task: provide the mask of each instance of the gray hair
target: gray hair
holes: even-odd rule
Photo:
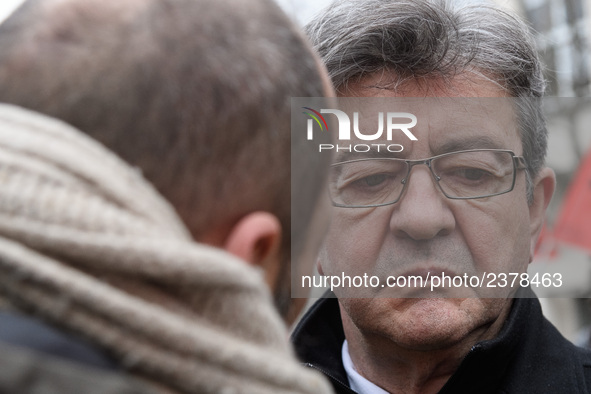
[[[395,80],[387,88],[395,89],[406,82],[439,78],[445,82],[462,73],[469,72],[485,78],[507,91],[509,96],[515,97],[524,156],[528,165],[527,175],[528,199],[532,199],[532,179],[544,165],[547,146],[547,131],[541,108],[541,101],[545,88],[545,82],[532,35],[527,26],[518,18],[491,5],[461,5],[451,0],[405,0],[395,1],[373,0],[337,0],[305,27],[307,34],[326,65],[337,92],[342,93],[346,91],[348,82],[357,80],[371,73],[388,70]]]

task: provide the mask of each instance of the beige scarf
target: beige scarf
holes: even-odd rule
[[[271,297],[259,273],[223,251],[193,242],[173,209],[140,174],[86,135],[59,121],[14,106],[0,105],[0,291],[14,307],[37,315],[62,328],[85,336],[108,351],[130,372],[170,392],[199,393],[330,393],[327,383],[317,374],[300,366],[292,355],[285,326],[273,309]]]

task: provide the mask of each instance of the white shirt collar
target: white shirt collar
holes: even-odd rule
[[[389,393],[368,380],[359,374],[355,369],[352,361],[349,354],[347,340],[345,340],[342,347],[342,353],[341,351],[343,365],[347,375],[350,387],[352,390],[360,394],[389,394]]]

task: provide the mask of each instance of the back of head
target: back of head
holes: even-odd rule
[[[284,228],[289,230],[290,202],[290,96],[323,96],[322,80],[318,65],[303,38],[271,0],[140,0],[130,1],[78,0],[29,0],[0,27],[0,100],[35,110],[66,121],[102,143],[141,171],[172,204],[198,240],[214,230],[222,232],[229,228],[244,214],[257,210],[268,211],[278,216]],[[284,231],[285,246],[289,246],[289,231]]]
[[[432,81],[446,82],[461,74],[482,77],[498,85],[507,92],[507,96],[523,98],[522,103],[521,131],[525,157],[530,169],[530,176],[534,176],[543,165],[547,144],[547,132],[541,114],[539,98],[544,95],[545,83],[532,36],[525,24],[517,18],[493,5],[481,4],[464,4],[460,1],[442,0],[396,0],[392,1],[370,0],[337,0],[306,27],[308,35],[327,67],[330,76],[339,94],[346,95],[348,82],[357,80],[371,73],[387,71],[388,75],[386,89],[403,89],[406,82],[417,83],[425,87]]]

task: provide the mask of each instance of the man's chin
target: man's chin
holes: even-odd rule
[[[502,300],[487,300],[475,298],[456,299],[444,298],[426,298],[424,299],[406,299],[398,306],[399,312],[397,319],[398,333],[392,333],[398,337],[399,345],[420,350],[431,350],[442,349],[453,346],[469,337],[480,337],[480,332],[484,332],[500,312],[502,305],[492,305]]]
[[[455,345],[478,331],[490,321],[498,308],[491,308],[486,300],[474,298],[399,298],[397,299],[374,299],[371,306],[366,305],[366,307],[375,308],[373,313],[365,314],[363,321],[355,319],[362,331],[368,330],[390,339],[400,347],[420,351],[430,351],[444,349]],[[352,312],[358,311],[363,306],[359,304],[349,311]]]
[[[367,288],[339,289],[334,292],[338,298],[381,298],[404,299],[433,299],[446,298],[450,299],[467,298],[481,298],[484,296],[478,293],[478,289],[466,287],[457,288],[451,287],[436,287],[432,288],[428,287],[382,287],[380,288]]]

